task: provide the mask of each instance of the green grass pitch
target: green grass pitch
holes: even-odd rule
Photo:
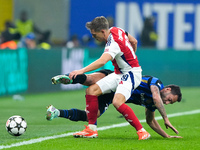
[[[29,94],[23,95],[26,100],[20,101],[16,101],[12,99],[12,96],[0,97],[0,149],[7,145],[7,146],[18,143],[35,139],[38,139],[42,137],[48,137],[70,133],[82,130],[87,123],[88,122],[73,122],[66,119],[59,118],[48,122],[45,118],[46,108],[49,104],[53,104],[56,108],[63,109],[77,108],[81,109],[85,109],[84,89],[78,91],[67,91],[51,93],[37,94]],[[9,148],[9,150],[63,150],[61,149],[80,150],[92,149],[99,150],[144,150],[148,149],[159,150],[161,149],[166,150],[196,150],[200,149],[200,114],[187,115],[169,118],[172,124],[176,127],[179,132],[179,135],[183,137],[182,139],[169,139],[163,138],[152,130],[146,123],[142,123],[145,129],[151,134],[151,139],[143,141],[138,141],[135,129],[129,125],[127,126],[115,128],[99,131],[99,137],[95,139],[79,138],[74,138],[70,135],[65,137],[57,138],[43,141],[32,144],[19,146]],[[190,111],[200,109],[200,87],[182,87],[183,98],[182,102],[171,105],[167,105],[166,107],[167,114]],[[28,127],[24,135],[17,137],[12,136],[8,134],[5,128],[5,124],[8,118],[14,115],[21,115],[27,121]],[[98,127],[107,126],[126,122],[114,108],[111,104],[108,110],[98,120]],[[144,108],[140,106],[129,104],[139,119],[140,120],[145,120]],[[159,120],[158,122],[167,133],[171,135],[176,135],[173,131],[164,127],[163,120]],[[158,112],[156,110],[156,116],[160,116]]]

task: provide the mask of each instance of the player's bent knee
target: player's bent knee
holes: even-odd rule
[[[98,96],[102,94],[100,87],[96,84],[95,84],[91,86],[86,89],[86,95],[94,95]]]

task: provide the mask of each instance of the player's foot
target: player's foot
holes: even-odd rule
[[[60,113],[58,109],[56,109],[53,105],[49,105],[47,108],[47,110],[46,119],[50,121],[53,120],[53,119],[58,117]]]
[[[138,131],[137,132],[139,139],[137,140],[144,140],[149,139],[151,135],[146,131],[146,130],[142,129]]]
[[[66,75],[56,75],[58,76],[54,76],[51,80],[53,85],[54,84],[58,84],[61,83],[66,84],[70,84],[74,81],[71,79]]]
[[[76,138],[82,137],[89,138],[97,138],[98,137],[98,133],[97,130],[94,131],[89,128],[90,127],[85,125],[84,124],[85,128],[83,131],[76,133],[75,133],[72,135]]]

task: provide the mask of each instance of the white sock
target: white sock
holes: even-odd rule
[[[140,131],[147,131],[143,128],[138,131],[142,130]]]
[[[91,130],[96,131],[97,130],[97,126],[93,124],[90,124],[88,125]]]
[[[60,116],[60,112],[57,108],[58,112],[58,118]]]

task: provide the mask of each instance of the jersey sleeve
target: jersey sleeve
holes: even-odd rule
[[[153,85],[155,85],[160,89],[158,90],[162,90],[164,87],[163,83],[157,78],[154,77],[151,79],[150,86]]]
[[[120,49],[119,45],[115,42],[110,42],[108,41],[105,47],[104,52],[105,53],[107,53],[111,55],[113,59],[114,59],[117,54],[120,53]]]

